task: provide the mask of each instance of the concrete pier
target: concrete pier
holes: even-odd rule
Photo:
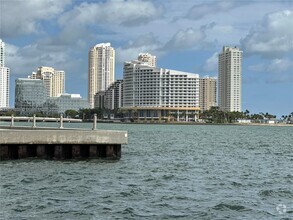
[[[58,159],[62,160],[65,159],[99,158],[116,160],[121,158],[121,145],[128,142],[127,132],[123,131],[91,130],[63,129],[44,129],[40,128],[36,129],[20,128],[15,127],[13,128],[7,129],[0,128],[0,160],[5,160],[29,158]]]

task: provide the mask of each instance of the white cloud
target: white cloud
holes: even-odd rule
[[[194,5],[188,12],[186,16],[187,18],[197,20],[209,15],[212,14],[229,11],[230,10],[236,7],[242,6],[243,2],[239,2],[228,0],[225,1],[218,1],[209,3],[205,3]]]
[[[261,63],[256,64],[248,66],[248,68],[247,69],[253,72],[266,73],[272,73],[277,74],[275,73],[287,74],[289,70],[293,68],[293,60],[291,60],[288,58],[284,58],[280,59],[276,59],[270,60],[269,64]]]
[[[50,48],[46,46],[41,45],[37,44],[27,45],[23,47],[19,47],[10,44],[6,44],[6,66],[10,68],[12,74],[16,76],[25,77],[31,73],[31,72],[36,70],[38,66],[51,66],[57,69],[66,70],[74,68],[77,68],[79,64],[79,60],[73,60],[70,56],[70,51],[66,50],[63,51],[55,48]]]
[[[268,67],[267,70],[274,73],[282,73],[286,72],[291,69],[293,68],[293,61],[287,58],[283,58],[285,59],[274,59]]]
[[[180,30],[172,36],[172,37],[165,45],[157,40],[159,38],[152,33],[145,34],[138,36],[134,41],[129,41],[127,45],[123,47],[119,47],[116,49],[117,57],[117,62],[121,63],[122,62],[137,59],[138,54],[142,52],[148,52],[159,57],[165,55],[168,51],[175,50],[181,50],[190,49],[198,47],[201,41],[202,44],[205,37],[204,28],[197,30],[191,29],[193,28],[189,28],[185,30]]]
[[[56,17],[64,11],[65,7],[71,3],[71,0],[54,1],[50,0],[29,0],[25,1],[1,1],[1,32],[4,37],[14,37],[25,34],[37,33],[43,30],[40,23],[43,20],[48,20],[52,19]]]
[[[265,64],[261,63],[260,64],[256,64],[248,66],[248,68],[246,68],[250,71],[255,72],[262,72],[266,71],[267,67]]]
[[[241,40],[242,47],[245,52],[251,54],[260,54],[266,56],[272,56],[274,57],[279,56],[288,52],[293,51],[293,29],[290,27],[293,27],[293,11],[289,10],[286,10],[269,14],[265,17],[260,25],[255,26],[245,38]]]
[[[248,70],[253,72],[256,73],[265,74],[263,80],[270,83],[275,83],[292,82],[293,80],[293,75],[291,70],[293,69],[293,60],[289,58],[285,58],[279,59],[280,58],[277,59],[269,60],[268,64],[264,63],[259,63],[254,65],[248,66]]]
[[[109,1],[97,3],[90,3],[84,2],[77,6],[72,10],[65,13],[60,17],[59,22],[60,26],[68,26],[66,25],[75,26],[77,29],[80,25],[84,26],[91,25],[102,25],[106,23],[111,24],[115,24],[128,26],[132,26],[139,25],[147,23],[152,20],[156,19],[162,15],[162,8],[155,5],[151,1],[133,0],[109,0]]]
[[[169,50],[173,49],[180,50],[191,49],[199,46],[198,44],[203,41],[206,37],[206,34],[205,34],[203,29],[196,30],[192,28],[189,28],[185,30],[180,30],[172,37],[170,41],[168,41],[164,47],[165,50]]]
[[[216,53],[218,52],[214,53],[211,57],[206,60],[204,67],[204,71],[209,72],[213,72],[217,71],[218,67],[218,53]]]
[[[163,54],[160,50],[161,46],[160,42],[156,41],[156,37],[151,33],[147,33],[149,34],[139,36],[138,38],[133,41],[129,41],[127,45],[124,47],[120,47],[116,48],[116,62],[121,63],[125,62],[126,61],[136,60],[138,56],[139,53],[146,52],[150,53],[157,56],[161,56]]]

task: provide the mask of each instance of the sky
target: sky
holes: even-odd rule
[[[6,44],[6,65],[11,71],[11,92],[10,105],[14,106],[14,79],[26,77],[40,66],[50,66],[66,72],[66,93],[78,93],[87,99],[88,57],[88,49],[96,44],[110,42],[116,52],[115,79],[123,79],[123,62],[137,59],[138,53],[147,52],[157,56],[157,63],[158,67],[196,73],[202,76],[217,76],[218,72],[217,67],[218,55],[222,50],[222,46],[239,46],[243,52],[242,110],[248,109],[251,113],[268,112],[279,117],[293,112],[293,0],[159,0],[24,0],[0,0],[0,37]]]

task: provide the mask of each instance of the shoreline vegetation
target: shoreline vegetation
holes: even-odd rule
[[[259,123],[211,123],[193,122],[154,122],[150,121],[146,122],[143,121],[139,122],[121,122],[113,121],[109,120],[111,121],[98,121],[98,123],[103,123],[122,124],[138,124],[157,125],[216,125],[235,126],[233,125],[240,126],[275,126],[284,127],[288,126],[289,127],[293,126],[293,124],[277,123],[278,124]],[[87,123],[91,121],[85,121],[82,123]]]
[[[185,112],[176,112],[164,118],[158,117],[151,117],[145,118],[139,117],[139,111],[124,111],[120,109],[110,110],[98,108],[90,109],[80,109],[79,111],[73,110],[68,110],[63,114],[48,115],[41,112],[36,112],[26,116],[20,116],[23,114],[11,110],[6,112],[0,112],[0,116],[7,116],[0,118],[0,121],[9,121],[9,116],[15,117],[15,121],[18,121],[17,116],[20,121],[26,121],[20,118],[23,117],[31,117],[28,122],[34,117],[36,117],[38,121],[54,122],[53,118],[57,121],[62,117],[65,121],[74,122],[93,122],[95,116],[97,119],[97,123],[107,123],[152,124],[171,124],[178,125],[176,124],[189,125],[237,125],[244,126],[242,125],[255,126],[293,126],[293,111],[287,115],[282,115],[281,119],[277,119],[276,115],[265,113],[251,114],[247,109],[243,112],[229,112],[220,110],[219,107],[212,107],[210,110],[199,112],[196,118],[193,114],[189,119]]]
[[[130,121],[110,120],[97,120],[97,124],[123,124],[144,125],[192,125],[196,126],[199,125],[203,125],[228,126],[258,126],[279,127],[293,127],[293,124],[279,123],[270,124],[268,123],[214,123],[194,122],[188,122],[182,121],[178,122],[174,121],[168,122],[164,121],[158,122],[160,121],[136,121],[132,122]],[[64,124],[69,123],[93,123],[93,120],[85,120],[81,122],[69,121],[64,121]],[[0,127],[4,125],[6,123],[2,123],[5,122],[10,124],[10,121],[6,120],[0,120]],[[15,120],[15,122],[31,123],[30,122],[32,121],[19,121]],[[54,121],[46,121],[46,123],[58,123],[60,122]]]

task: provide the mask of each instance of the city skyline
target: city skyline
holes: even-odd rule
[[[252,112],[270,112],[279,116],[290,113],[293,107],[292,92],[293,77],[291,72],[293,55],[293,33],[287,28],[293,25],[293,6],[292,2],[262,1],[241,2],[227,1],[200,1],[196,3],[189,1],[130,1],[68,1],[56,2],[31,0],[15,5],[8,1],[1,2],[1,38],[6,44],[7,55],[6,64],[11,70],[11,89],[15,79],[26,75],[39,66],[53,66],[59,69],[64,69],[67,75],[67,89],[69,93],[80,93],[83,97],[87,97],[87,57],[88,49],[97,43],[110,42],[115,49],[117,57],[115,79],[123,79],[123,61],[130,61],[137,58],[139,53],[150,53],[157,56],[157,62],[160,67],[173,69],[200,74],[201,77],[205,75],[217,76],[217,59],[222,47],[226,45],[231,46],[239,46],[243,52],[243,97],[242,110],[248,109]],[[24,9],[35,12],[45,10],[50,12],[50,17],[45,13],[34,13],[26,14],[16,12]],[[21,16],[10,18],[14,14],[21,14]],[[118,10],[124,10],[123,16]],[[243,21],[243,14],[247,18]],[[107,16],[112,13],[116,16]],[[11,102],[15,99],[11,97]]]

